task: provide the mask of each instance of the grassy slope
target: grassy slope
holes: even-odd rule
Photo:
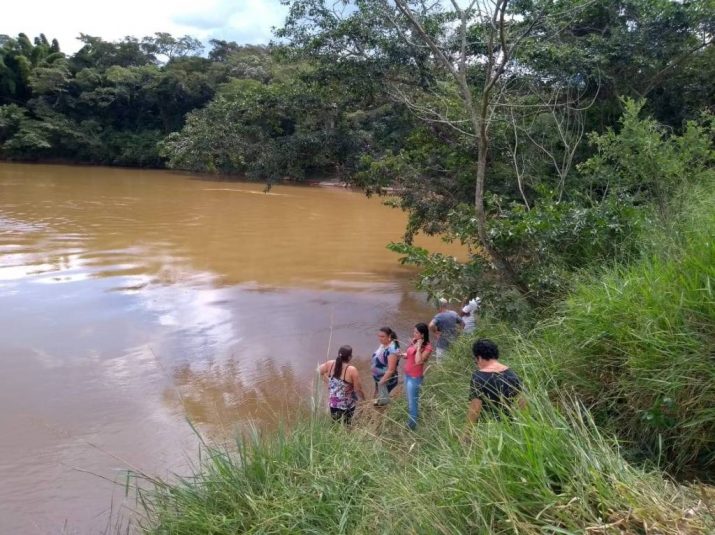
[[[430,370],[423,389],[421,425],[415,434],[405,430],[405,400],[399,399],[382,414],[367,406],[352,431],[330,423],[324,415],[315,415],[288,432],[247,438],[228,451],[207,447],[201,468],[191,478],[167,484],[155,480],[149,491],[139,491],[148,533],[203,534],[246,533],[715,533],[715,494],[712,487],[676,484],[660,471],[628,464],[611,433],[620,434],[629,450],[660,456],[677,470],[696,462],[712,467],[715,378],[713,360],[713,258],[714,211],[708,209],[711,194],[689,220],[683,223],[644,260],[584,281],[556,314],[525,338],[503,325],[481,325],[480,332],[497,340],[506,361],[527,379],[529,407],[512,421],[482,422],[462,441],[468,383],[472,365],[466,340],[459,340],[446,363]],[[567,396],[576,391],[578,401]]]
[[[627,464],[613,442],[601,435],[578,404],[566,399],[559,400],[560,410],[548,398],[542,381],[530,381],[530,407],[513,421],[481,423],[466,442],[459,439],[463,429],[470,361],[466,355],[467,341],[462,341],[444,367],[432,371],[424,388],[422,425],[415,434],[404,429],[406,416],[404,400],[398,400],[382,415],[367,407],[354,430],[346,430],[317,415],[287,433],[246,439],[232,452],[208,448],[202,469],[193,477],[170,485],[159,483],[141,496],[146,506],[146,528],[149,533],[392,533],[581,533],[588,528],[590,533],[625,532],[708,533],[715,525],[696,488],[675,484],[656,472],[649,472]],[[523,353],[516,367],[527,375],[540,364]],[[493,332],[498,340],[507,332]]]
[[[543,354],[552,363],[551,370],[562,385],[574,390],[592,412],[599,426],[618,434],[624,445],[639,455],[656,461],[677,473],[697,472],[700,477],[715,478],[715,241],[715,196],[710,192],[693,205],[685,220],[677,222],[666,236],[653,246],[648,257],[625,267],[613,269],[580,285],[555,316],[544,323],[537,339]]]

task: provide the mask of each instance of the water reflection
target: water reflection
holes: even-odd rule
[[[311,395],[310,382],[296,375],[294,369],[288,366],[278,366],[270,359],[263,359],[255,363],[260,373],[250,376],[243,374],[239,363],[233,357],[222,363],[210,361],[196,369],[187,363],[174,369],[173,376],[173,386],[164,391],[164,398],[168,405],[172,405],[184,412],[191,422],[210,427],[209,431],[220,437],[226,437],[243,428],[271,429],[283,422],[290,422],[306,410],[305,400]]]

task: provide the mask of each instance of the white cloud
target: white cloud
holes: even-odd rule
[[[119,3],[100,2],[87,0],[67,0],[61,3],[54,0],[37,0],[24,8],[5,8],[0,23],[0,34],[16,35],[22,31],[32,38],[44,32],[48,39],[57,38],[64,52],[72,53],[79,49],[81,43],[76,40],[80,33],[98,36],[106,40],[116,40],[128,35],[141,37],[158,32],[169,32],[176,36],[188,34],[205,41],[212,38],[234,40],[240,43],[266,43],[271,39],[271,27],[281,25],[288,10],[277,0],[209,0],[200,4],[193,0],[125,0]]]

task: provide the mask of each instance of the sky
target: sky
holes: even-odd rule
[[[287,12],[287,7],[280,4],[280,0],[124,0],[117,2],[109,2],[98,0],[35,0],[27,3],[13,2],[11,7],[3,5],[0,17],[0,34],[15,36],[21,32],[26,33],[31,39],[43,32],[50,39],[57,38],[63,51],[71,54],[79,49],[81,44],[76,38],[82,33],[100,37],[106,40],[113,41],[129,35],[139,38],[159,32],[168,32],[177,37],[188,34],[205,42],[213,38],[234,41],[240,44],[252,44],[267,43],[272,37],[272,27],[281,27]]]

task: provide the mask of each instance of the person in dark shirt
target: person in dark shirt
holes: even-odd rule
[[[473,344],[472,351],[478,369],[472,374],[469,398],[468,423],[475,424],[483,413],[499,418],[501,414],[508,413],[516,400],[520,407],[524,405],[523,399],[519,395],[522,391],[521,381],[515,372],[498,361],[499,351],[495,343],[487,339],[479,339]]]

